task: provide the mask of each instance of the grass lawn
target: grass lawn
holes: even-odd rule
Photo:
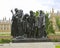
[[[9,43],[13,40],[10,39],[0,39],[0,43]]]
[[[11,36],[11,33],[9,32],[0,32],[0,36]]]
[[[11,42],[11,33],[9,32],[0,32],[0,43],[7,43]]]
[[[56,45],[55,48],[60,48],[60,45]]]

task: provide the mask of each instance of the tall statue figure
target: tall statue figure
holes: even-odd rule
[[[18,31],[17,33],[18,29],[17,23],[18,17],[16,16],[18,11],[18,10],[19,9],[15,8],[15,15],[11,9],[12,15],[13,13],[12,20],[11,31],[11,35],[14,37],[18,36]]]
[[[18,10],[17,17],[18,15],[18,22],[17,20],[18,24],[18,28],[19,36],[22,36],[24,34],[23,29],[23,23],[22,19],[23,15],[23,10]]]
[[[34,29],[35,25],[35,17],[33,11],[30,11],[30,14],[28,22],[29,20],[29,29],[30,33],[29,31],[29,37],[34,38],[35,34],[34,35],[35,31],[35,27]]]
[[[24,35],[25,37],[29,37],[29,26],[28,19],[29,15],[27,14],[25,14],[23,18],[23,29]]]
[[[45,26],[45,15],[41,9],[40,12],[40,16],[38,18],[38,36],[39,38],[46,37]]]

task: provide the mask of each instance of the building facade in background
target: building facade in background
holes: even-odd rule
[[[6,20],[6,18],[3,18],[3,20],[0,20],[0,32],[11,32],[11,20],[9,19],[10,20]]]

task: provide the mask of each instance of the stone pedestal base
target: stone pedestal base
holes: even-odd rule
[[[13,39],[12,42],[15,43],[26,42],[48,42],[52,41],[47,38],[26,38],[24,39]]]

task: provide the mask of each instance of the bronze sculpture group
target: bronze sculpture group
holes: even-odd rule
[[[12,17],[12,21],[11,30],[11,34],[14,38],[20,36],[27,38],[40,38],[48,36],[47,35],[45,28],[45,15],[41,9],[40,12],[38,13],[40,13],[38,17],[35,16],[33,11],[30,11],[30,15],[28,14],[23,14],[23,10],[18,10],[16,7],[15,10],[15,15],[11,9],[11,11],[13,15]]]

